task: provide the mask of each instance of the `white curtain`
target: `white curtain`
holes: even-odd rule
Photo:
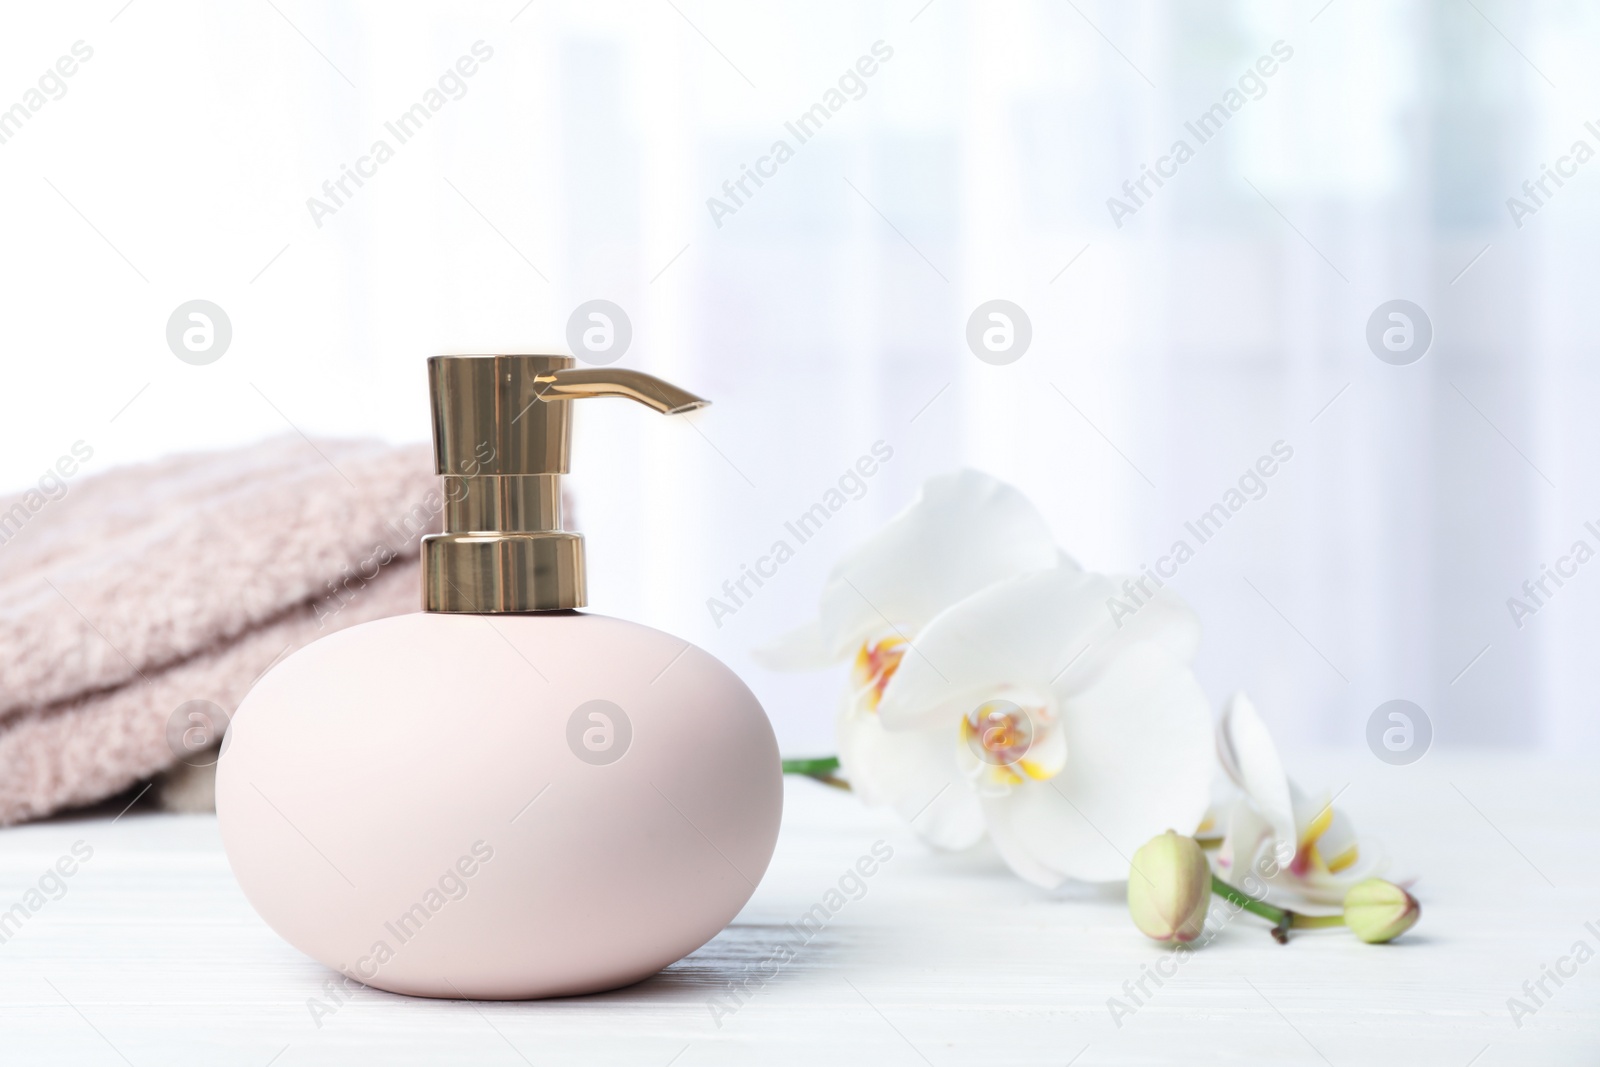
[[[710,397],[715,406],[688,421],[598,402],[582,410],[573,476],[596,610],[638,618],[705,645],[741,671],[773,714],[787,751],[829,751],[837,677],[783,677],[756,668],[748,650],[808,616],[832,559],[907,503],[923,478],[966,463],[1026,489],[1086,567],[1137,572],[1186,537],[1196,551],[1173,580],[1207,627],[1198,670],[1216,700],[1245,687],[1286,744],[1360,744],[1368,714],[1395,696],[1426,708],[1439,745],[1594,745],[1600,561],[1579,568],[1518,626],[1506,604],[1597,524],[1594,256],[1598,162],[1580,168],[1517,225],[1505,202],[1591,131],[1597,15],[1568,2],[883,2],[743,4],[720,1],[275,4],[135,4],[11,13],[0,68],[43,72],[81,39],[95,54],[0,150],[5,203],[5,481],[21,486],[79,437],[95,444],[97,466],[290,431],[424,438],[428,427],[422,359],[433,353],[560,347],[572,309],[599,297],[625,308],[635,335],[624,360]],[[734,614],[714,621],[708,604],[880,440],[894,456]],[[443,105],[329,215],[307,207],[361,158],[479,42],[493,53],[441,89]],[[233,320],[233,348],[207,368],[178,363],[161,333],[172,308],[193,297],[216,301]],[[1004,367],[979,361],[964,340],[969,314],[991,298],[1017,303],[1032,321],[1032,347]],[[1367,318],[1392,298],[1422,306],[1435,335],[1421,362],[1391,367],[1367,348]],[[1293,453],[1203,546],[1186,530],[1279,443]],[[781,140],[794,150],[727,213],[707,207]],[[1170,172],[1119,219],[1107,204],[1148,165]],[[837,89],[843,102],[804,144],[785,127]],[[1228,119],[1204,144],[1187,128],[1220,101]],[[1160,164],[1184,138],[1194,158]]]

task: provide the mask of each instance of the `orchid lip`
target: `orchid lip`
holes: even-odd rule
[[[853,668],[855,682],[865,697],[868,710],[875,712],[881,700],[885,689],[897,670],[910,646],[906,639],[897,635],[863,642],[857,654]]]
[[[997,695],[976,705],[958,719],[958,734],[968,762],[968,774],[1004,791],[1031,781],[1046,781],[1056,776],[1066,764],[1066,744],[1049,701],[1034,702],[1021,692],[1015,692],[1016,700]]]
[[[1024,760],[1034,744],[1035,732],[1033,717],[1021,705],[1006,699],[984,701],[961,719],[961,732],[963,740],[979,760],[993,766],[1012,767]]]

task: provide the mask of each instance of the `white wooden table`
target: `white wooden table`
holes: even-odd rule
[[[1291,759],[1302,778],[1349,785],[1339,803],[1419,880],[1423,923],[1391,947],[1365,947],[1341,932],[1304,934],[1280,948],[1251,916],[1237,918],[1119,1027],[1106,1004],[1163,953],[1130,926],[1119,892],[1079,887],[1047,895],[1010,876],[986,848],[959,857],[931,853],[892,817],[807,780],[790,780],[782,835],[771,870],[736,923],[701,950],[650,981],[612,994],[558,1001],[474,1004],[411,999],[363,989],[316,1025],[308,1005],[330,973],[283,943],[255,917],[232,880],[212,817],[147,814],[64,820],[0,831],[0,908],[9,907],[80,838],[94,855],[0,950],[0,1064],[139,1065],[560,1064],[999,1064],[1193,1063],[1523,1065],[1600,1063],[1600,958],[1585,963],[1518,1029],[1506,1002],[1581,939],[1600,950],[1600,858],[1600,778],[1590,766],[1524,757],[1431,755],[1412,767],[1390,767],[1353,752]],[[878,838],[895,849],[860,899],[850,903],[744,1007],[715,1022],[708,998],[774,945]]]

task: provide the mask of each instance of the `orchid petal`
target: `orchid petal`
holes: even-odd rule
[[[1222,765],[1229,776],[1249,797],[1273,831],[1278,862],[1286,866],[1292,862],[1298,849],[1299,838],[1289,781],[1269,732],[1247,696],[1241,692],[1233,695],[1224,710],[1217,732],[1217,752]]]
[[[982,808],[970,783],[958,777],[951,777],[923,797],[909,796],[895,805],[897,813],[908,822],[923,840],[940,849],[957,851],[969,848],[982,840],[986,831]]]
[[[909,637],[948,606],[997,581],[1028,571],[1059,566],[1077,569],[1055,546],[1045,519],[1020,491],[988,475],[968,469],[928,480],[917,499],[875,535],[837,563],[823,590],[816,632],[801,631],[780,639],[764,651],[773,662],[811,662],[814,636],[819,639],[830,662],[845,658],[871,637],[896,628]],[[797,642],[798,653],[786,655],[791,641]]]
[[[1333,815],[1332,799],[1325,790],[1315,795],[1308,794],[1290,778],[1289,783],[1291,805],[1295,818],[1297,848],[1294,863],[1297,874],[1307,860],[1307,853],[1313,849],[1332,823]]]
[[[982,838],[984,831],[982,813],[971,786],[958,770],[955,730],[888,732],[871,712],[847,711],[840,716],[837,729],[841,765],[859,799],[870,806],[889,805],[909,821],[923,838],[937,847],[954,850],[970,847]]]
[[[1016,766],[1017,771],[1029,778],[1047,781],[1063,770],[1069,761],[1070,753],[1065,729],[1045,729],[1043,734]]]
[[[1217,867],[1225,877],[1242,878],[1251,870],[1263,845],[1274,838],[1275,830],[1245,798],[1239,798],[1232,806],[1228,813],[1224,840],[1216,856]]]
[[[1334,810],[1329,825],[1318,840],[1318,848],[1331,874],[1339,875],[1356,868],[1362,858],[1352,823],[1342,812]]]
[[[1060,871],[1035,855],[1029,844],[1026,831],[1021,827],[1024,823],[1031,825],[1036,818],[1017,803],[990,802],[983,807],[990,835],[1000,856],[1010,870],[1025,881],[1047,889],[1058,887],[1067,878]],[[1082,838],[1074,841],[1075,848],[1109,848],[1098,839]],[[1058,817],[1047,813],[1042,816],[1047,821]]]

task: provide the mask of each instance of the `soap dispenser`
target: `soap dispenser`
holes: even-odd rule
[[[586,612],[583,538],[561,528],[561,477],[569,468],[572,407],[581,398],[624,397],[671,415],[706,402],[650,375],[613,368],[576,368],[571,357],[542,355],[438,356],[428,361],[436,470],[442,478],[443,531],[422,541],[422,612],[373,621],[329,635],[293,653],[259,680],[236,710],[218,764],[216,795],[221,836],[234,874],[252,906],[288,943],[352,979],[397,993],[446,998],[515,999],[591,993],[643,980],[708,941],[740,911],[764,874],[774,848],[783,804],[780,761],[771,724],[751,691],[721,661],[677,637],[631,622]]]

